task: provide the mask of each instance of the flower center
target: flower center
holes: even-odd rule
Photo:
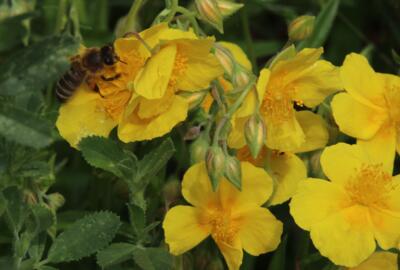
[[[228,244],[232,246],[236,235],[238,231],[238,227],[234,219],[233,220],[230,212],[223,209],[219,209],[214,209],[209,212],[208,221],[209,225],[211,225],[211,234],[216,242],[223,242]]]
[[[180,76],[186,71],[187,67],[188,58],[178,50],[178,51],[175,58],[174,66],[172,71],[171,76],[169,83],[169,87],[175,87]]]
[[[281,123],[291,119],[294,115],[293,101],[293,97],[295,92],[295,88],[291,86],[283,86],[282,83],[271,83],[272,86],[267,88],[261,107],[261,111],[267,119],[269,121],[275,124]]]
[[[372,165],[368,164],[364,164],[361,167],[350,180],[345,187],[348,192],[353,203],[358,204],[369,207],[387,208],[387,199],[389,194],[394,188],[391,175],[383,170],[382,164],[378,164]]]
[[[125,106],[128,102],[131,96],[131,92],[127,90],[123,91],[120,91],[114,94],[107,96],[101,100],[103,101],[104,107],[107,112],[114,120],[118,120],[120,116],[125,108]]]

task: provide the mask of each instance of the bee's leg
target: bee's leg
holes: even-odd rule
[[[105,81],[112,81],[118,79],[121,75],[122,74],[117,74],[111,77],[108,77],[108,78],[103,75],[101,75],[101,79]]]
[[[90,89],[92,89],[92,90],[97,92],[98,91],[98,89],[95,78],[92,76],[87,76],[86,81],[87,84]],[[97,88],[97,91],[96,90]]]

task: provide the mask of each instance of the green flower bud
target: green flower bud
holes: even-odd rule
[[[234,81],[235,85],[240,87],[244,86],[248,84],[250,79],[249,75],[249,71],[242,67],[243,66],[237,65],[237,69],[234,76]]]
[[[244,130],[246,142],[250,150],[250,152],[253,157],[253,158],[257,158],[258,155],[264,144],[265,139],[266,135],[266,130],[264,122],[261,117],[257,114],[258,115],[252,115],[247,121],[245,125],[245,130]]]
[[[195,0],[196,7],[202,19],[206,22],[211,25],[215,28],[221,33],[223,33],[223,17],[218,6],[217,0]]]
[[[225,73],[230,77],[234,76],[233,75],[235,64],[234,58],[231,52],[230,51],[219,44],[215,44],[215,51],[214,53],[221,65],[224,69]]]
[[[205,97],[208,93],[208,91],[198,91],[194,92],[184,91],[180,91],[178,94],[183,97],[188,101],[189,105],[189,110],[191,110],[199,106],[203,101]]]
[[[48,203],[49,208],[55,211],[60,208],[60,207],[64,205],[65,201],[65,198],[59,193],[52,193],[47,196]]]
[[[225,171],[226,160],[225,155],[222,149],[218,146],[211,146],[208,150],[206,154],[206,165],[207,171],[211,181],[213,188],[213,190],[216,190],[218,186],[219,182]]]
[[[292,41],[298,41],[303,40],[310,36],[312,33],[314,28],[314,24],[315,18],[314,16],[303,15],[303,16],[298,17],[291,22],[288,27],[288,31],[289,39]]]
[[[233,2],[224,0],[217,0],[217,4],[220,11],[223,17],[227,17],[233,14],[238,11],[238,10],[244,6],[244,4],[238,3]]]
[[[241,180],[242,176],[241,171],[241,166],[240,162],[237,158],[232,156],[227,156],[226,159],[225,171],[224,175],[234,186],[240,190],[241,190]]]
[[[163,187],[163,194],[165,201],[168,205],[178,200],[180,196],[181,192],[181,186],[180,181],[176,178],[175,177],[171,179],[167,181],[167,182]]]
[[[191,164],[194,164],[205,160],[207,149],[208,151],[209,145],[209,140],[205,134],[201,134],[190,146],[190,160]]]

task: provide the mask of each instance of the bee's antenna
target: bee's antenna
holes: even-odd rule
[[[115,55],[115,59],[120,62],[124,64],[128,64],[126,62],[121,60],[119,56]]]

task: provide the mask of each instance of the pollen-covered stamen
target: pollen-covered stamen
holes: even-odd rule
[[[125,91],[121,91],[111,95],[107,96],[102,99],[103,104],[106,111],[110,116],[112,118],[117,121],[125,108],[125,106],[128,102],[131,96],[131,92],[126,90]]]
[[[353,203],[358,204],[369,207],[387,208],[387,201],[389,194],[395,187],[392,181],[391,175],[383,170],[383,164],[363,164],[360,169],[356,171],[345,187]]]
[[[280,89],[276,91],[271,91],[267,90],[264,97],[261,108],[262,113],[267,119],[269,121],[273,123],[280,123],[289,120],[294,115],[294,111],[291,90],[282,90]]]
[[[172,71],[171,76],[169,83],[169,87],[175,87],[180,76],[186,71],[187,67],[188,57],[182,53],[178,51],[175,58],[174,66]]]
[[[233,220],[230,212],[220,208],[216,208],[209,211],[208,216],[208,224],[211,225],[211,234],[216,242],[223,242],[228,244],[233,245],[235,237],[239,229],[234,219]]]

